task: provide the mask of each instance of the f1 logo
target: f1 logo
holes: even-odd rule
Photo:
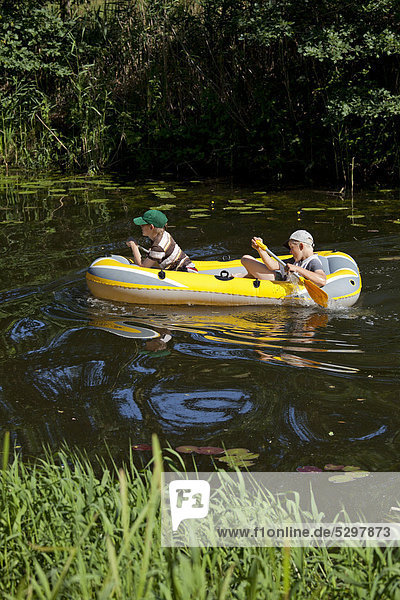
[[[209,510],[210,484],[204,480],[176,480],[169,483],[169,491],[171,512],[172,524],[172,530],[177,531],[180,523],[186,519],[197,519],[206,517]]]

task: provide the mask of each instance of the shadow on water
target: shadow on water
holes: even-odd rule
[[[121,241],[130,233],[126,217],[150,202],[144,190],[128,203],[115,189],[115,202],[96,212],[90,205],[90,190],[85,200],[70,194],[46,225],[50,230],[45,239],[47,261],[39,250],[42,212],[25,232],[11,222],[7,239],[31,242],[29,265],[20,252],[9,261],[15,268],[7,271],[0,294],[0,403],[1,429],[11,429],[15,441],[25,453],[40,453],[43,441],[56,448],[65,440],[94,452],[104,452],[104,440],[115,456],[123,457],[128,451],[128,443],[147,444],[155,431],[164,443],[245,447],[260,454],[255,470],[294,470],[298,465],[353,464],[369,469],[398,470],[399,431],[399,317],[397,293],[400,282],[400,238],[387,223],[379,232],[372,224],[364,230],[351,228],[349,220],[334,218],[338,237],[336,247],[355,256],[359,264],[364,284],[361,300],[355,307],[328,311],[313,308],[265,307],[145,307],[107,302],[89,296],[83,275],[92,258],[106,252],[121,251]],[[238,218],[222,213],[232,197],[250,195],[249,190],[234,190],[221,186],[213,193],[210,187],[198,186],[190,196],[189,207],[212,201],[217,208],[214,217],[193,228],[185,210],[176,208],[171,221],[178,224],[176,235],[192,255],[221,257],[227,251],[235,257],[248,250],[249,237],[260,230],[252,214]],[[303,198],[286,196],[287,209],[275,208],[275,221],[265,219],[265,230],[280,228],[290,232]],[[330,248],[331,214],[326,211],[326,225],[304,214],[301,226],[315,230]],[[208,469],[211,458],[199,457],[200,468]],[[224,222],[224,240],[218,239]]]

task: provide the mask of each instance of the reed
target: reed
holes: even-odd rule
[[[43,457],[28,463],[12,452],[9,460],[8,437],[4,442],[1,473],[0,516],[0,596],[9,600],[35,598],[50,600],[69,598],[80,600],[119,598],[176,600],[226,598],[253,600],[260,597],[277,598],[380,598],[400,598],[399,550],[394,548],[291,548],[161,548],[160,543],[160,521],[159,508],[163,458],[158,439],[153,436],[153,461],[143,470],[137,470],[131,453],[122,469],[102,459],[92,462],[79,452],[67,449],[53,454],[46,450]]]

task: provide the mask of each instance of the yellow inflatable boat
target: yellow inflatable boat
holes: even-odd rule
[[[194,261],[199,273],[191,273],[143,268],[133,264],[130,259],[116,255],[96,259],[90,266],[86,274],[88,289],[95,297],[119,302],[141,304],[208,305],[261,305],[276,304],[309,305],[314,303],[304,286],[297,282],[256,280],[232,276],[245,271],[239,260],[223,262],[215,261]],[[328,294],[330,306],[338,303],[343,306],[352,306],[359,297],[361,289],[361,279],[358,267],[354,259],[345,253],[324,251],[318,253],[327,276],[327,283],[323,289]],[[291,256],[280,257],[284,260]]]

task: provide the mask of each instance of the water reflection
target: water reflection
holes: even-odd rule
[[[252,235],[261,235],[267,230],[272,247],[279,247],[282,231],[290,232],[297,219],[331,250],[334,246],[356,257],[362,271],[364,284],[361,300],[355,307],[324,312],[316,308],[259,307],[255,308],[146,307],[108,303],[89,297],[84,280],[85,268],[96,256],[119,251],[120,245],[130,232],[130,216],[158,202],[150,190],[139,186],[134,190],[103,190],[100,182],[63,183],[62,203],[51,194],[52,183],[30,195],[21,195],[13,183],[2,198],[5,209],[2,236],[4,251],[0,256],[3,276],[0,294],[0,433],[8,428],[26,453],[40,454],[43,441],[57,447],[65,440],[95,453],[104,453],[105,440],[114,456],[126,457],[129,443],[148,443],[152,432],[159,433],[162,443],[246,447],[259,454],[256,470],[294,469],[300,464],[355,464],[368,469],[399,469],[400,419],[398,410],[400,351],[398,298],[400,237],[388,218],[392,209],[388,204],[377,209],[372,198],[360,197],[367,227],[380,232],[353,227],[344,210],[319,212],[326,224],[314,222],[313,213],[299,210],[310,200],[306,192],[270,195],[256,200],[269,206],[269,212],[243,214],[225,210],[237,196],[251,203],[253,191],[213,185],[194,185],[170,212],[171,221],[177,224],[180,242],[192,256],[216,258],[229,253],[233,259],[243,254]],[[193,220],[188,208],[208,205],[213,200],[213,218]],[[322,193],[314,193],[315,202],[324,205],[328,198]],[[200,466],[207,471],[211,460],[206,456]]]

